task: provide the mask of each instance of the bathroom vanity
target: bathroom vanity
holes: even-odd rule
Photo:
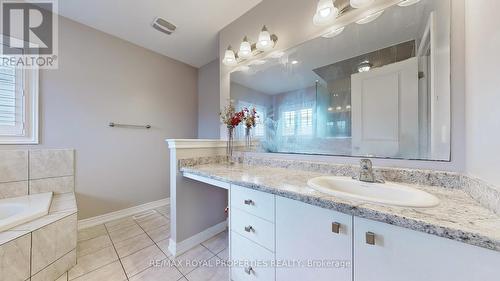
[[[208,164],[180,167],[184,177],[228,189],[230,210],[229,214],[231,274],[232,281],[249,280],[338,280],[372,281],[376,280],[391,281],[452,280],[456,281],[497,280],[500,273],[500,217],[478,204],[458,186],[461,180],[458,175],[427,171],[401,170],[398,176],[405,186],[434,195],[440,201],[437,206],[425,208],[405,207],[369,203],[365,201],[348,200],[318,192],[307,185],[308,180],[325,174],[310,169],[296,170],[284,167],[294,165],[290,163],[282,167],[256,166],[241,163],[237,164],[212,163]],[[338,166],[335,174],[350,173],[348,168]],[[396,170],[383,173],[397,175]]]

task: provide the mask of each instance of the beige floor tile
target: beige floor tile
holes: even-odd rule
[[[104,225],[99,225],[81,230],[78,231],[78,241],[81,241],[90,239],[107,234],[106,227],[105,229]]]
[[[156,209],[155,210],[161,214],[164,215],[168,216],[170,212],[170,207],[169,205],[165,205],[167,206],[160,207]]]
[[[167,225],[171,222],[167,218],[161,215],[159,215],[148,220],[139,222],[138,223],[144,231],[151,231],[165,225]]]
[[[228,233],[229,232],[225,231],[216,236],[202,243],[205,247],[215,254],[216,254],[224,250],[228,245]]]
[[[170,237],[170,225],[165,225],[147,232],[148,236],[149,235],[153,241],[158,242],[166,239]]]
[[[136,224],[129,226],[109,233],[111,239],[115,244],[121,241],[123,241],[136,236],[144,233],[144,231]]]
[[[112,246],[111,240],[110,239],[108,235],[104,235],[100,236],[91,239],[78,242],[77,249],[77,257],[79,257],[96,252],[102,249],[107,247]]]
[[[97,269],[91,272],[77,278],[73,281],[122,281],[127,280],[127,278],[120,262],[117,261]]]
[[[121,260],[126,273],[129,278],[137,274],[145,269],[149,267],[155,262],[163,260],[167,258],[165,254],[155,245],[153,245],[126,257]]]
[[[148,247],[149,246],[154,245],[154,243],[149,237],[146,233],[144,233],[139,235],[117,243],[115,243],[115,247],[119,257],[123,258],[138,251]]]
[[[229,260],[229,247],[226,248],[226,249],[217,254],[217,256],[221,259],[225,261]]]
[[[196,268],[201,263],[208,260],[214,256],[210,251],[201,245],[199,245],[194,248],[183,254],[175,258],[174,259],[179,269],[184,276]]]
[[[81,257],[77,261],[77,265],[69,271],[69,280],[74,279],[99,268],[103,266],[111,263],[118,260],[118,257],[113,247],[112,246],[100,250],[91,254]]]
[[[226,265],[221,259],[215,257],[210,259],[207,263],[195,269],[186,276],[189,281],[229,281],[229,269]]]
[[[167,257],[172,257],[172,255],[168,249],[169,245],[169,243],[170,239],[167,239],[160,241],[156,243],[158,247],[162,250]]]
[[[159,266],[150,267],[136,275],[135,275],[128,279],[131,281],[172,281],[177,280],[183,277],[179,270],[172,265],[168,263],[168,260],[164,260],[167,261]]]
[[[127,227],[129,227],[136,224],[135,220],[131,217],[127,217],[125,218],[124,218],[105,223],[106,229],[107,227],[108,232],[113,232],[121,229]]]

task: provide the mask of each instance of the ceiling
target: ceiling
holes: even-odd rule
[[[192,0],[149,0],[145,1],[135,0],[65,0],[59,2],[59,14],[76,21],[164,55],[196,67],[200,67],[212,61],[218,57],[218,32],[227,25],[251,9],[263,0],[238,0],[236,5],[235,0],[212,0],[208,1]],[[169,36],[157,31],[150,26],[155,17],[161,17],[171,22],[177,26],[176,32]]]

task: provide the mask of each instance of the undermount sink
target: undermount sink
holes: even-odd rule
[[[315,190],[330,195],[346,199],[359,200],[374,203],[404,207],[411,207],[424,208],[433,207],[439,204],[439,199],[433,195],[415,188],[394,183],[371,183],[363,182],[345,177],[323,176],[308,180],[308,185]]]

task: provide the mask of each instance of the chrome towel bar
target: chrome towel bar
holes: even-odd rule
[[[138,125],[126,124],[122,124],[111,122],[109,123],[109,127],[117,127],[134,128],[141,128],[150,129],[151,127],[151,125]]]

